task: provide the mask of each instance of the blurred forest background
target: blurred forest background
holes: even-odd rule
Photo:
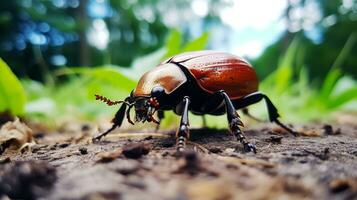
[[[252,63],[258,74],[261,81],[260,89],[270,96],[280,110],[285,121],[296,122],[305,122],[311,120],[331,120],[335,113],[357,113],[357,44],[357,0],[271,0],[267,1],[221,0],[38,0],[13,0],[0,2],[0,94],[0,113],[23,116],[29,119],[53,123],[66,119],[91,120],[109,116],[117,110],[94,101],[94,94],[101,94],[114,99],[122,99],[135,87],[137,79],[146,71],[153,67],[166,57],[185,51],[208,49],[227,51],[246,58]],[[266,116],[264,103],[254,106],[253,113],[262,117]],[[170,127],[177,118],[170,114],[164,124]],[[218,120],[208,119],[212,126],[220,124]],[[200,119],[193,119],[194,123],[200,124]]]

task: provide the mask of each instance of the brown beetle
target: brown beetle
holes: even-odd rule
[[[230,130],[244,146],[244,150],[256,152],[256,147],[248,142],[240,128],[243,124],[235,110],[242,109],[263,99],[266,101],[270,121],[276,123],[296,136],[297,133],[283,124],[278,119],[279,115],[276,108],[267,96],[258,91],[258,79],[255,71],[248,62],[238,57],[228,53],[213,51],[198,51],[185,53],[171,57],[143,75],[140,79],[137,86],[127,98],[123,101],[118,101],[114,102],[101,96],[97,95],[97,99],[105,102],[109,105],[123,103],[112,121],[114,125],[109,130],[93,138],[93,140],[98,140],[116,128],[121,126],[123,120],[126,113],[128,121],[133,124],[129,114],[131,108],[135,106],[135,121],[146,121],[159,123],[163,117],[163,110],[172,110],[177,114],[182,116],[180,124],[176,134],[177,140],[177,150],[180,151],[184,150],[186,141],[189,137],[189,127],[188,110],[197,115],[211,114],[212,115],[221,115],[227,112],[227,116]],[[155,120],[153,116],[157,110],[159,120]]]

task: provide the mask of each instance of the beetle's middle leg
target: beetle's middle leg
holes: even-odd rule
[[[256,152],[256,147],[252,144],[248,142],[243,133],[239,127],[239,126],[243,126],[243,124],[238,115],[229,97],[225,91],[220,91],[220,93],[224,99],[225,105],[226,107],[227,117],[229,124],[230,131],[232,132],[243,145],[245,151],[248,152],[253,151],[255,154]]]
[[[178,152],[180,152],[184,151],[186,145],[186,141],[188,140],[190,134],[189,131],[189,127],[188,110],[189,104],[190,102],[189,97],[185,96],[183,100],[183,109],[181,118],[180,125],[176,133],[176,147]]]
[[[162,119],[165,117],[164,112],[163,110],[158,110],[157,112],[157,116],[159,120],[157,121],[159,122],[156,126],[155,131],[156,133],[159,129],[161,124]]]

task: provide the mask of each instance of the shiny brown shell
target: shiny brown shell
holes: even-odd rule
[[[222,90],[226,91],[231,99],[236,99],[247,95],[257,91],[258,89],[258,79],[255,71],[248,62],[234,55],[222,52],[212,51],[196,51],[177,55],[165,61],[167,63],[177,63],[187,68],[194,77],[201,88],[210,93],[214,93]]]
[[[150,96],[151,94],[152,89],[157,86],[162,86],[167,94],[170,94],[187,81],[187,77],[186,76],[180,68],[175,64],[167,63],[163,63],[165,64],[160,64],[160,65],[145,73],[140,79],[137,86],[132,94],[136,97],[141,96]]]

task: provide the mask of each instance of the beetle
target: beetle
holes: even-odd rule
[[[269,98],[264,94],[258,91],[259,82],[255,71],[251,65],[243,59],[232,54],[216,51],[206,50],[183,53],[169,58],[161,63],[156,67],[145,73],[140,79],[136,87],[126,99],[122,101],[112,101],[100,95],[96,95],[97,100],[100,100],[110,105],[122,104],[112,120],[113,125],[110,129],[94,137],[92,141],[97,141],[110,132],[121,125],[126,114],[128,122],[134,124],[130,117],[130,111],[134,106],[135,110],[135,122],[154,122],[159,124],[163,117],[163,110],[172,110],[177,114],[181,116],[180,124],[176,133],[176,145],[177,151],[184,151],[186,142],[190,137],[188,112],[190,111],[197,115],[221,115],[226,113],[230,132],[236,136],[237,140],[241,142],[246,152],[252,152],[256,153],[256,147],[252,144],[248,142],[240,128],[243,124],[236,110],[243,109],[262,100],[265,100],[270,121],[274,122],[291,133],[296,136],[298,133],[291,129],[279,121],[280,116],[277,109]],[[156,111],[159,119],[157,120],[153,117]]]

